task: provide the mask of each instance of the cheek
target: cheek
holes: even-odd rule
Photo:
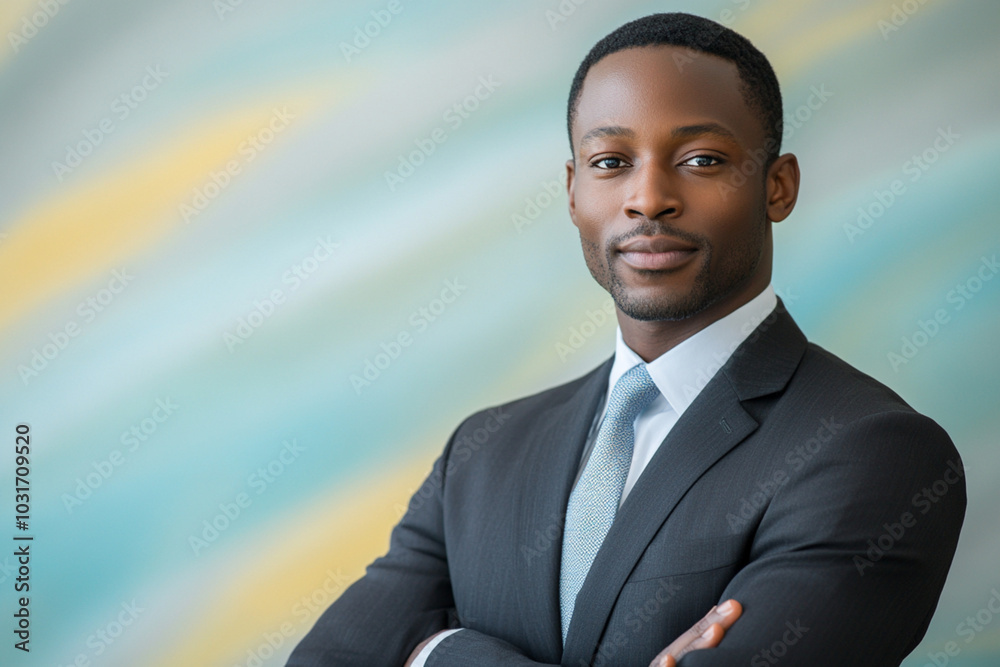
[[[615,187],[607,183],[598,183],[583,179],[577,183],[574,194],[575,206],[579,217],[590,219],[608,220],[608,214],[613,214],[616,209],[620,196]]]
[[[738,187],[729,185],[725,180],[689,191],[686,201],[689,210],[698,212],[698,217],[701,221],[701,232],[710,237],[714,246],[726,246],[738,244],[759,231],[754,227],[763,210],[763,194],[759,183],[745,183]]]
[[[725,184],[716,188],[723,195],[719,198],[729,206],[742,208],[743,210],[758,211],[766,199],[766,187],[759,173],[748,176],[738,170],[734,169],[723,183]]]
[[[699,233],[704,237],[711,249],[710,259],[713,266],[727,263],[729,257],[746,254],[748,248],[757,245],[757,232],[753,218],[746,208],[718,207],[714,210],[706,212],[700,219]]]
[[[613,202],[615,200],[606,193],[595,192],[593,188],[578,188],[575,193],[575,223],[579,229],[580,235],[599,243],[603,236],[609,232],[615,218],[616,207]]]

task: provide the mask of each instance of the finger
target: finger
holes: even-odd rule
[[[665,652],[662,652],[654,658],[649,667],[676,667],[676,659],[672,656]]]
[[[706,629],[704,633],[681,649],[675,656],[679,658],[694,650],[716,647],[725,635],[725,631],[719,623],[714,623]]]
[[[712,621],[721,625],[724,630],[728,630],[740,617],[743,611],[742,606],[738,601],[731,599],[716,607],[715,612],[722,618]]]
[[[742,613],[742,606],[735,600],[728,600],[721,605],[713,607],[705,616],[673,642],[656,657],[661,661],[667,654],[679,658],[690,650],[707,647],[700,645],[691,647],[696,642],[700,640],[704,643],[703,635],[711,629],[713,624],[717,624],[722,632],[717,636],[711,631],[707,639],[716,641],[710,646],[715,646],[722,639],[725,630],[732,626]]]
[[[717,623],[721,625],[723,630],[728,629],[739,617],[742,613],[742,606],[735,600],[728,600],[722,604],[714,607],[701,619],[687,631],[683,634],[668,648],[683,649],[700,638],[712,625]],[[675,651],[669,651],[674,657],[679,656]]]
[[[681,649],[675,654],[678,659],[690,651],[716,647],[724,637],[726,632],[742,614],[742,607],[736,600],[730,600],[717,607],[704,618],[711,623],[704,632]]]

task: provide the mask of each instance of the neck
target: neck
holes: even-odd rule
[[[635,320],[617,308],[617,317],[624,342],[645,362],[650,362],[713,323],[733,312],[750,301],[762,292],[768,286],[766,281],[763,285],[752,287],[732,293],[696,314],[680,320],[665,320],[645,321]]]

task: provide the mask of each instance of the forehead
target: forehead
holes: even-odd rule
[[[759,145],[763,140],[763,129],[757,117],[747,106],[741,91],[742,84],[735,64],[720,57],[673,46],[658,45],[625,49],[606,56],[592,67],[586,76],[579,99],[573,133],[576,146],[583,135],[595,126],[620,125],[630,128],[640,135],[653,135],[683,125],[713,122],[728,127],[744,147]]]

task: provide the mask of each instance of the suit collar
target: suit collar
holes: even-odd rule
[[[734,353],[721,372],[730,382],[739,399],[743,401],[780,391],[784,388],[805,352],[807,340],[786,309],[782,300],[778,297],[774,311],[764,320]]]
[[[779,299],[775,309],[737,349],[723,367],[709,382],[671,430],[625,500],[577,598],[577,609],[586,611],[574,614],[561,664],[589,664],[595,653],[612,609],[625,582],[644,551],[689,488],[717,461],[757,429],[758,423],[742,406],[743,401],[783,390],[806,350],[806,339]],[[558,503],[564,516],[572,481],[559,480]],[[548,568],[554,573],[556,588],[553,599],[558,600],[558,564],[562,532]]]
[[[646,364],[647,370],[663,396],[658,398],[657,410],[672,409],[675,414],[682,415],[701,391],[740,345],[775,308],[778,299],[769,283],[757,296],[725,316],[711,323]],[[608,395],[622,375],[637,364],[644,363],[641,357],[626,344],[619,325],[616,334],[615,357],[608,383]]]

